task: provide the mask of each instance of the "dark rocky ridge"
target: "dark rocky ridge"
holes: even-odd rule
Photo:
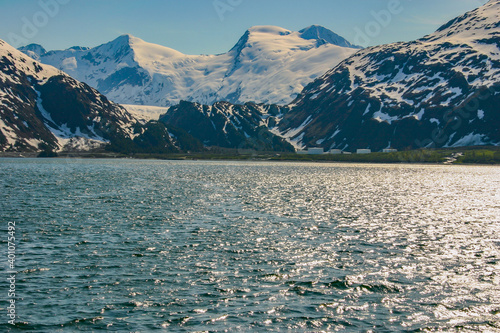
[[[167,113],[159,119],[163,123],[183,129],[201,141],[207,146],[217,146],[226,148],[247,149],[262,151],[294,151],[293,147],[282,138],[272,133],[267,126],[267,122],[271,121],[283,111],[282,107],[260,105],[249,103],[242,105],[236,105],[226,102],[219,102],[211,106],[202,105],[190,102],[182,102],[178,105],[171,107]]]

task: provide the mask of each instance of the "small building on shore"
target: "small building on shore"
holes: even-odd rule
[[[383,152],[386,153],[393,153],[399,151],[396,149],[391,148],[390,148],[383,149]]]
[[[357,149],[356,153],[359,154],[370,154],[372,152],[371,149]]]
[[[337,155],[342,154],[342,150],[338,149],[330,149],[328,153],[330,154]]]

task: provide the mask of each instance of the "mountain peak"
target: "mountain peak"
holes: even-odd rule
[[[46,49],[42,46],[38,44],[30,44],[23,47],[20,47],[19,50],[35,60],[39,60],[41,56],[42,56],[47,53]]]
[[[119,36],[110,42],[103,44],[104,45],[112,45],[116,47],[121,47],[125,46],[126,47],[130,47],[134,44],[141,43],[146,43],[145,41],[141,39],[130,34],[124,34]]]
[[[137,59],[135,60],[145,60],[153,62],[158,61],[158,59],[173,57],[180,57],[185,56],[180,52],[175,50],[164,46],[147,42],[139,38],[129,34],[125,34],[120,36],[111,42],[106,44],[105,45],[120,52],[127,51],[133,51]]]
[[[249,29],[248,30],[249,33],[263,33],[267,34],[284,36],[289,35],[293,32],[291,31],[277,26],[267,25],[262,25],[260,26],[254,26]]]
[[[291,35],[292,31],[277,26],[267,25],[262,25],[260,26],[254,26],[248,29],[235,45],[229,52],[236,52],[238,55],[246,45],[250,42],[250,38],[253,38],[259,40],[262,38],[262,34],[266,36],[263,38],[286,36]]]
[[[326,43],[332,44],[343,47],[356,48],[363,48],[352,44],[349,41],[328,29],[322,26],[316,25],[312,25],[299,31],[300,36],[304,39],[311,40],[317,40],[321,42]]]
[[[239,54],[242,49],[250,43],[257,41],[273,40],[272,44],[280,44],[285,40],[295,43],[302,43],[299,41],[316,41],[316,46],[311,46],[315,43],[309,43],[311,47],[318,47],[322,45],[329,44],[349,48],[359,49],[363,47],[352,44],[344,38],[336,34],[330,30],[322,26],[316,25],[312,25],[297,32],[286,29],[278,26],[266,25],[259,26],[254,26],[248,29],[233,48],[229,51],[235,51]]]
[[[478,8],[453,19],[443,25],[435,32],[421,39],[421,41],[430,42],[438,42],[444,38],[451,42],[463,43],[466,42],[477,42],[484,43],[485,39],[492,39],[491,42],[495,44],[498,37],[497,29],[500,25],[500,0],[491,0]]]
[[[135,37],[129,34],[123,34],[116,38],[112,41],[109,43],[122,45],[126,45],[130,44],[131,40],[135,38]]]

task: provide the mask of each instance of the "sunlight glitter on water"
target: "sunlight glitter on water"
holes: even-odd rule
[[[500,168],[482,167],[215,162],[101,161],[82,160],[68,166],[57,160],[1,160],[2,219],[18,221],[22,235],[19,264],[20,318],[26,328],[39,332],[76,329],[146,331],[164,328],[169,331],[349,331],[456,330],[460,328],[485,332],[500,330],[500,215],[499,190]]]

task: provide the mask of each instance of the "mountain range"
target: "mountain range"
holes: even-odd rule
[[[385,148],[408,149],[427,147],[450,147],[480,145],[498,145],[500,141],[500,81],[500,0],[490,0],[487,4],[452,20],[441,27],[434,33],[415,41],[389,44],[360,50],[308,85],[293,102],[270,115],[263,107],[260,118],[273,133],[286,139],[298,149],[309,147],[355,151],[359,148],[369,148],[377,152]],[[197,124],[179,118],[193,116],[177,112],[179,107],[174,107],[176,124],[183,124],[185,130],[192,133],[200,131]],[[218,110],[229,118],[234,117],[234,105],[227,104]],[[169,123],[173,122],[170,109],[160,120]],[[193,106],[199,110],[204,110],[199,104]],[[190,105],[183,105],[186,110]]]
[[[286,104],[292,101],[306,85],[349,56],[356,52],[359,48],[326,28],[318,26],[311,26],[297,32],[273,26],[256,26],[247,30],[233,48],[226,53],[217,55],[186,55],[171,48],[149,43],[130,35],[123,35],[110,42],[93,48],[75,47],[61,51],[47,51],[40,45],[32,44],[19,49],[28,55],[46,64],[52,65],[73,77],[94,87],[116,103],[138,105],[163,106],[172,106],[178,104],[181,100],[209,104],[221,101],[236,103],[253,102],[275,104]]]
[[[18,151],[52,149],[87,149],[97,146],[124,152],[167,152],[202,150],[210,146],[230,148],[283,151],[313,147],[354,151],[358,148],[369,148],[375,151],[390,147],[401,149],[500,144],[500,72],[500,0],[490,0],[487,4],[450,21],[431,34],[413,42],[402,42],[360,49],[326,29],[314,26],[295,32],[272,26],[251,27],[228,53],[212,56],[187,56],[175,50],[145,42],[128,34],[96,48],[74,47],[64,51],[47,51],[37,44],[21,48],[25,54],[0,41],[0,150]],[[156,120],[140,119],[114,102],[118,100],[130,104],[143,115],[155,104]]]

